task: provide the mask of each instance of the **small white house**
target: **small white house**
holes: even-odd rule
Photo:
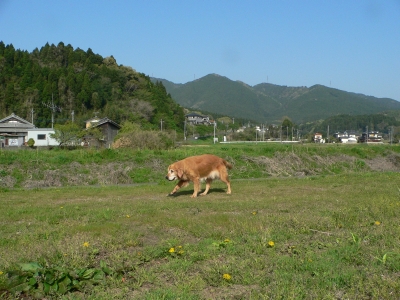
[[[27,133],[26,141],[30,141],[29,140],[31,137],[35,142],[34,146],[58,146],[59,144],[55,139],[51,138],[50,134],[54,134],[55,133],[54,129],[50,128],[35,128],[31,129],[28,129]]]

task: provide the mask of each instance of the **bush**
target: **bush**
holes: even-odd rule
[[[121,148],[127,148],[145,150],[143,149],[156,150],[162,150],[172,148],[174,145],[174,140],[173,135],[166,132],[148,131],[137,130],[132,132],[126,133],[122,135],[114,142],[112,146],[114,149]]]
[[[34,147],[35,141],[31,138],[27,141],[27,145],[32,148]]]

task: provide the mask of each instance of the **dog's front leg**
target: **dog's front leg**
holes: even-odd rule
[[[197,197],[197,196],[200,190],[200,178],[195,178],[193,179],[194,187],[194,192],[192,196],[190,197],[193,198]]]
[[[176,186],[175,186],[173,190],[169,195],[173,195],[174,194],[182,187],[184,187],[188,185],[190,183],[187,181],[180,180]]]

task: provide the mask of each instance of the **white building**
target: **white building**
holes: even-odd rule
[[[58,146],[59,144],[56,140],[51,138],[50,134],[55,132],[54,129],[48,128],[37,128],[31,123],[16,115],[13,112],[11,115],[5,118],[0,120],[0,148],[17,147],[24,147],[31,137],[35,141],[34,146]]]
[[[32,138],[35,141],[34,146],[58,146],[59,144],[55,139],[51,138],[50,134],[54,134],[55,133],[54,129],[50,128],[34,128],[32,129],[28,129],[27,133],[26,141],[28,141]]]

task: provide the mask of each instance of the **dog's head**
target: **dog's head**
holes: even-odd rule
[[[181,179],[183,175],[183,170],[176,164],[171,164],[168,168],[168,172],[166,178],[167,179],[170,181],[176,180],[177,179]]]

